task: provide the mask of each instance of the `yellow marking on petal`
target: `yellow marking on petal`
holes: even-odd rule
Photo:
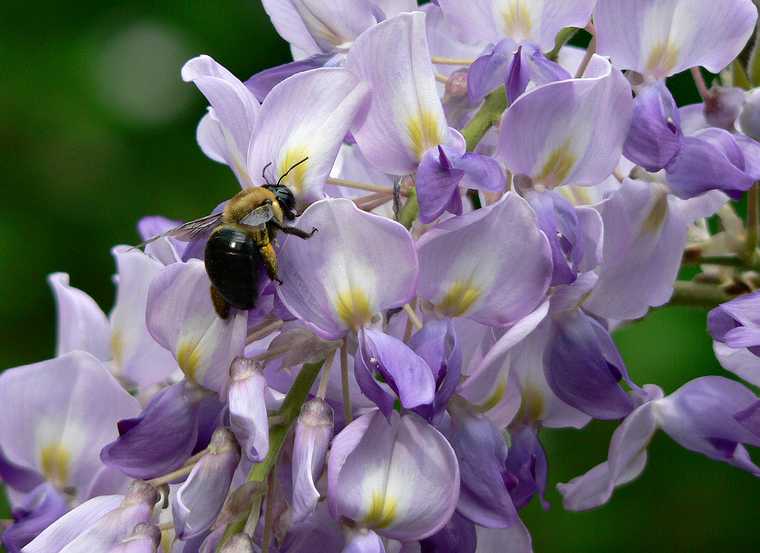
[[[646,64],[646,72],[658,79],[666,77],[678,65],[679,49],[670,42],[658,43],[651,51]]]
[[[650,212],[642,225],[642,233],[648,233],[655,234],[659,233],[666,219],[668,210],[668,202],[667,195],[662,191],[658,191],[657,196]]]
[[[112,357],[117,367],[121,367],[123,365],[124,345],[123,337],[121,332],[114,330],[111,336],[111,347]]]
[[[46,479],[60,489],[66,487],[69,477],[69,472],[71,460],[71,455],[67,449],[62,446],[59,442],[55,444],[51,444],[43,448],[41,452],[41,464],[42,472]]]
[[[441,134],[438,120],[434,114],[426,110],[422,110],[420,114],[409,119],[407,123],[407,131],[411,141],[413,151],[417,159],[421,159],[425,151],[443,143],[443,137]]]
[[[461,281],[457,280],[451,285],[441,301],[437,306],[438,311],[443,315],[450,317],[457,317],[465,314],[479,298],[482,292],[469,281]]]
[[[544,398],[540,390],[528,384],[522,391],[522,400],[520,410],[518,416],[519,419],[527,422],[533,422],[540,421],[543,417],[545,407]]]
[[[201,361],[200,357],[200,353],[196,344],[189,341],[182,341],[178,348],[176,358],[179,366],[188,379],[194,383],[196,380],[196,373]]]
[[[527,1],[523,0],[513,0],[507,8],[502,13],[503,20],[506,32],[505,34],[516,41],[521,41],[530,37],[532,27],[532,23]]]
[[[351,329],[357,330],[363,326],[371,320],[373,315],[369,300],[364,291],[359,288],[351,288],[338,294],[335,299],[335,303],[336,311],[340,319]]]
[[[496,407],[503,399],[506,393],[508,378],[504,378],[499,381],[497,386],[491,394],[481,403],[474,406],[475,410],[481,413],[485,413]]]
[[[534,180],[538,184],[542,184],[550,188],[562,185],[572,171],[577,161],[575,154],[570,149],[569,142],[554,150],[549,156],[540,173]]]
[[[304,189],[306,173],[309,165],[309,161],[304,162],[299,165],[297,165],[309,156],[308,150],[303,147],[290,148],[282,158],[278,167],[277,176],[278,180],[292,168],[287,177],[283,179],[283,183],[289,186],[297,194],[302,194]]]
[[[377,490],[372,492],[372,496],[370,509],[363,521],[366,526],[373,529],[382,529],[387,527],[392,524],[396,517],[397,501],[393,498],[387,496],[383,493]]]

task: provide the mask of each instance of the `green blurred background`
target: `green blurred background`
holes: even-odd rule
[[[45,278],[51,271],[69,272],[72,284],[87,291],[107,310],[113,302],[111,246],[138,242],[134,223],[145,214],[162,214],[181,220],[200,216],[239,189],[230,170],[203,157],[193,135],[206,103],[192,85],[182,83],[178,73],[184,61],[202,52],[211,55],[241,78],[290,59],[287,46],[276,34],[257,0],[195,1],[70,2],[64,5],[46,0],[33,4],[5,2],[0,17],[0,171],[3,195],[0,205],[0,369],[47,359],[54,353],[55,308]],[[635,552],[760,552],[757,538],[760,482],[745,473],[683,450],[661,434],[650,447],[650,463],[641,479],[617,491],[609,505],[590,513],[563,513],[558,493],[549,491],[552,509],[545,514],[535,502],[525,511],[536,553]],[[634,379],[641,383],[656,382],[669,392],[695,376],[724,373],[713,357],[703,311],[668,307],[619,332],[616,337]],[[550,486],[577,476],[605,458],[613,424],[594,423],[585,431],[544,432],[550,463]],[[671,82],[681,104],[698,101],[688,76]],[[1,506],[0,519],[8,516],[7,507]]]

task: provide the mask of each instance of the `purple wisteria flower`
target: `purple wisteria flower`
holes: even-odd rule
[[[532,538],[522,512],[534,500],[549,510],[549,486],[561,456],[544,447],[547,429],[584,429],[593,420],[617,421],[606,461],[557,488],[568,511],[586,510],[608,503],[615,488],[638,478],[648,460],[647,446],[658,428],[687,449],[760,476],[747,447],[760,447],[760,398],[747,386],[722,376],[700,376],[668,394],[627,367],[612,333],[668,303],[712,308],[706,318],[717,358],[729,372],[760,386],[760,106],[757,50],[748,67],[741,56],[758,20],[752,0],[440,0],[419,7],[414,0],[263,0],[276,31],[291,45],[294,61],[241,80],[207,55],[196,56],[181,67],[181,78],[197,87],[210,104],[197,127],[197,144],[208,157],[229,167],[242,190],[203,217],[185,223],[158,216],[143,217],[138,226],[144,247],[115,247],[117,299],[109,316],[63,272],[49,276],[57,307],[57,344],[54,358],[0,374],[0,472],[14,513],[2,541],[12,553],[308,553],[532,553]],[[703,102],[679,108],[665,79],[690,68]],[[592,35],[586,49],[565,44],[579,28]],[[718,74],[719,83],[708,90],[700,67]],[[745,192],[749,208],[745,224],[735,209]],[[686,265],[698,268],[694,280],[679,280]]]

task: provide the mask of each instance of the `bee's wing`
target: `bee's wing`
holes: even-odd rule
[[[150,238],[135,247],[140,248],[161,238],[173,238],[182,241],[189,242],[203,233],[211,230],[221,222],[222,212],[213,214],[185,223],[162,234]]]
[[[239,222],[242,224],[254,227],[265,225],[267,223],[274,217],[273,209],[271,204],[264,204],[254,209]]]

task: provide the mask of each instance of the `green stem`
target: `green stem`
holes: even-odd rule
[[[688,306],[709,309],[716,307],[721,304],[731,300],[733,297],[717,286],[693,282],[681,281],[675,282],[675,290],[668,306]]]
[[[748,75],[753,86],[760,86],[760,26],[758,26],[755,37],[755,42],[750,55],[748,66]],[[759,2],[755,2],[757,6]],[[759,10],[760,6],[758,6]]]
[[[468,151],[472,153],[491,127],[499,123],[502,114],[508,105],[505,89],[502,87],[487,96],[483,104],[467,125],[463,128],[461,132],[465,139]]]
[[[747,219],[747,226],[745,250],[744,255],[746,261],[750,264],[754,263],[758,244],[760,229],[760,190],[757,183],[749,191],[747,199],[748,204]]]
[[[688,266],[713,265],[729,267],[735,267],[750,270],[751,268],[746,265],[744,260],[736,256],[704,256],[691,259],[685,259],[681,265]]]
[[[552,62],[557,60],[561,49],[571,40],[580,29],[573,27],[568,27],[561,30],[558,34],[555,41],[555,46],[553,50],[546,55]]]
[[[270,445],[268,454],[262,462],[253,466],[248,477],[248,481],[265,482],[276,463],[286,438],[299,415],[301,407],[307,399],[310,391],[319,374],[324,361],[304,365],[292,385],[277,414],[282,422],[271,426],[269,432],[269,439]],[[247,516],[228,526],[216,551],[220,551],[226,542],[234,535],[243,531]]]

